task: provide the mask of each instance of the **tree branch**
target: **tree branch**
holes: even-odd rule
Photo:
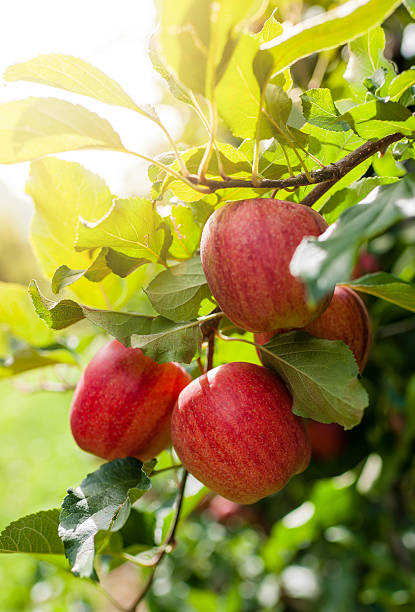
[[[369,141],[364,144],[337,162],[316,170],[309,173],[309,178],[303,173],[284,179],[263,179],[254,185],[252,181],[243,179],[216,180],[210,179],[206,179],[200,184],[199,177],[194,175],[189,176],[187,180],[195,185],[208,187],[211,193],[220,189],[241,188],[282,189],[295,187],[306,186],[313,184],[318,184],[302,201],[303,205],[311,206],[336,182],[361,163],[376,153],[380,151],[384,152],[389,145],[400,140],[404,137],[401,133],[394,133],[376,141]]]

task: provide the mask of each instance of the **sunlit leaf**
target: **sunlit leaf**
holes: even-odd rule
[[[125,107],[134,110],[147,116],[152,116],[153,110],[149,107],[139,107],[117,82],[112,79],[99,69],[84,60],[70,55],[58,54],[53,53],[40,55],[33,59],[13,65],[7,68],[4,74],[5,81],[29,81],[63,89],[75,93],[91,97],[108,104]]]
[[[317,15],[286,29],[282,35],[271,41],[262,45],[262,49],[271,50],[274,58],[274,72],[278,73],[300,59],[318,51],[337,47],[365,33],[370,29],[384,21],[402,1],[400,0],[349,0],[343,4],[325,13]]]
[[[82,106],[72,104],[66,101],[52,98],[32,98],[0,104],[0,163],[7,164],[37,159],[44,156],[55,153],[83,149],[105,149],[119,151],[125,150],[118,135],[107,121]]]
[[[74,247],[80,215],[91,222],[101,219],[112,207],[112,194],[104,180],[79,164],[54,158],[48,158],[31,163],[31,176],[26,188],[35,205],[35,214],[31,229],[30,238],[37,258],[45,275],[52,279],[57,268],[64,266],[71,270],[80,271],[89,270],[97,257],[89,252],[77,252]],[[112,274],[105,277],[101,283],[90,282],[82,275],[70,289],[82,302],[94,307],[105,308],[122,305],[147,281],[146,272],[142,268],[125,280],[118,278]]]
[[[209,298],[211,295],[201,264],[200,257],[195,257],[191,259],[162,271],[152,280],[150,284],[145,290],[153,306],[160,314],[174,321],[184,321],[198,317],[201,301],[205,298]]]
[[[344,77],[348,81],[352,94],[357,100],[364,101],[367,93],[364,83],[365,78],[370,78],[377,71],[382,71],[384,75],[386,84],[391,81],[396,74],[392,63],[385,58],[383,53],[385,45],[385,33],[381,27],[377,27],[370,30],[355,40],[350,43],[349,48],[350,55]]]
[[[0,325],[4,328],[8,329],[14,336],[24,340],[29,344],[33,346],[45,346],[53,342],[54,335],[37,316],[33,309],[33,306],[27,292],[27,287],[13,283],[0,282]]]

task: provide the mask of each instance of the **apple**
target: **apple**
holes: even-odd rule
[[[190,382],[191,378],[184,368],[175,363],[158,364],[144,355],[140,349],[127,348],[117,340],[113,340],[103,347],[89,363],[78,383],[73,397],[70,414],[71,429],[76,442],[82,449],[102,458],[109,460],[130,456],[146,461],[160,453],[170,443],[170,423],[172,410],[181,390]]]
[[[335,423],[323,423],[310,419],[306,419],[306,429],[310,442],[313,457],[321,461],[327,461],[334,460],[342,454],[347,444],[347,433],[341,426]]]
[[[292,397],[279,376],[272,371],[252,363],[232,362],[215,368],[191,382],[180,394],[173,412],[171,426],[172,443],[183,464],[191,474],[216,493],[237,504],[250,504],[281,489],[294,474],[302,472],[308,465],[310,458],[310,446],[302,419],[292,414]]]
[[[354,355],[361,373],[366,364],[370,349],[371,335],[371,327],[369,315],[365,305],[356,292],[347,287],[338,285],[335,289],[333,297],[329,306],[319,317],[303,328],[308,333],[317,337],[330,340],[340,340],[349,346]],[[255,334],[255,342],[262,345],[269,341],[275,334],[290,330],[279,329],[272,332]]]
[[[249,331],[261,332],[284,328],[303,327],[323,312],[330,302],[331,294],[312,307],[308,304],[305,287],[301,280],[291,275],[289,267],[291,259],[298,245],[305,236],[317,236],[324,232],[328,226],[322,216],[311,208],[291,202],[272,199],[251,199],[230,203],[217,210],[208,220],[202,232],[200,248],[202,264],[209,287],[222,310],[235,325]]]
[[[351,279],[356,279],[367,274],[372,273],[379,272],[381,269],[381,264],[379,259],[377,256],[366,250],[362,250],[359,254],[351,275]]]

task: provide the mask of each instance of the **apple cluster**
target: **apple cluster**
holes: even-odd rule
[[[192,381],[186,370],[176,363],[157,364],[137,349],[127,348],[115,340],[101,349],[88,365],[75,390],[70,417],[73,436],[81,448],[107,460],[130,455],[145,461],[155,456],[171,442],[186,469],[213,491],[234,502],[250,504],[281,489],[293,475],[302,472],[308,465],[315,440],[328,449],[326,456],[330,455],[330,444],[323,445],[334,426],[319,424],[320,433],[314,436],[310,422],[306,430],[305,421],[292,413],[293,398],[282,380],[274,371],[252,363],[233,362],[216,367]],[[300,328],[314,336],[331,340],[341,340],[349,346],[361,371],[365,366],[370,345],[370,320],[364,303],[349,287],[337,286],[333,294],[310,306],[302,280],[291,275],[289,266],[292,256],[304,236],[320,236],[328,227],[320,213],[299,204],[271,199],[251,199],[231,203],[217,210],[209,219],[202,233],[200,249],[203,268],[213,296],[225,315],[238,327],[254,333],[258,347],[277,334]],[[326,426],[326,436],[320,430]]]

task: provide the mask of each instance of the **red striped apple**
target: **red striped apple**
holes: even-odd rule
[[[108,460],[130,456],[145,461],[159,454],[170,443],[170,423],[172,410],[181,390],[190,382],[191,377],[182,367],[174,363],[159,364],[144,355],[140,349],[127,348],[117,340],[113,340],[102,348],[91,360],[78,383],[73,397],[70,415],[71,429],[76,442],[84,450]]]
[[[316,337],[331,340],[340,340],[347,344],[353,353],[360,370],[362,372],[366,364],[370,349],[371,335],[371,328],[369,315],[365,305],[357,293],[348,287],[336,286],[332,300],[329,306],[319,317],[303,328],[307,332]],[[263,344],[270,340],[274,335],[289,330],[276,330],[272,332],[255,334],[255,341],[259,344]]]
[[[281,489],[294,474],[302,472],[308,465],[310,457],[310,447],[303,422],[292,413],[292,397],[279,376],[271,370],[249,363],[234,362],[220,366],[197,378],[183,390],[173,411],[171,429],[173,445],[184,466],[198,479],[215,492],[232,501],[242,504],[250,504]]]
[[[200,247],[202,264],[209,287],[222,310],[233,323],[247,331],[262,332],[282,328],[304,327],[323,312],[330,302],[331,294],[312,307],[308,304],[305,287],[301,280],[292,276],[289,268],[291,259],[298,245],[304,236],[318,236],[328,228],[322,216],[311,208],[291,202],[272,199],[252,199],[230,203],[217,210],[209,219],[203,230]]]

